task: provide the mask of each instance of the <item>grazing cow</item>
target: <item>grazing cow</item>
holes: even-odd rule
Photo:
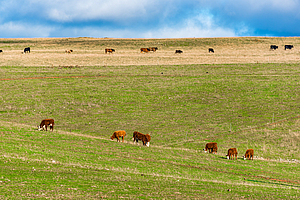
[[[214,53],[214,49],[212,48],[207,49],[209,50],[209,54],[210,52]]]
[[[74,51],[72,50],[65,50],[66,53],[72,53]]]
[[[4,50],[0,50],[0,53],[4,52],[2,51]]]
[[[209,142],[211,143],[207,143],[205,147],[205,149],[203,149],[205,152],[206,153],[208,149],[209,153],[217,153],[217,148],[218,150],[217,145],[217,143],[213,142]]]
[[[295,46],[291,45],[285,45],[285,50],[287,49],[291,49]]]
[[[159,49],[156,47],[149,47],[150,51],[156,52],[155,51]]]
[[[142,48],[140,49],[142,54],[144,52],[147,53],[151,50],[148,48]]]
[[[228,154],[226,155],[227,159],[231,159],[231,157],[234,161],[234,157],[235,155],[237,161],[237,156],[238,152],[237,152],[236,148],[231,148],[229,149],[228,150]]]
[[[47,126],[50,126],[50,131],[52,129],[53,132],[54,124],[54,120],[52,119],[46,119],[42,120],[42,121],[38,127],[38,130],[44,130],[44,128],[45,128],[47,132]]]
[[[183,51],[181,50],[175,50],[175,54],[178,53],[183,53]]]
[[[30,47],[26,47],[24,50],[24,53],[30,53]]]
[[[141,140],[142,141],[144,146],[148,146],[149,148],[151,138],[152,137],[148,134],[145,135],[139,132],[135,131],[134,130],[133,136],[134,142],[138,142],[138,140]]]
[[[111,141],[112,140],[115,138],[117,138],[117,141],[120,142],[119,136],[120,137],[122,137],[122,142],[124,142],[124,137],[126,136],[126,132],[123,130],[118,130],[120,131],[115,131],[111,137]]]
[[[106,52],[111,53],[115,52],[115,49],[105,49],[105,53],[108,53]]]
[[[276,45],[271,45],[270,48],[270,50],[274,50],[278,49],[278,46]]]
[[[251,157],[253,161],[254,151],[253,149],[248,149],[245,154],[245,156],[243,156],[244,160],[248,159],[251,160]]]

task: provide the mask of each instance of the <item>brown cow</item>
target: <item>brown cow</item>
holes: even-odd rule
[[[148,48],[142,48],[140,49],[142,54],[144,52],[147,53],[151,50]]]
[[[115,131],[111,137],[111,141],[112,140],[115,138],[117,138],[117,141],[120,142],[119,136],[120,137],[122,137],[122,142],[124,142],[124,137],[126,136],[126,132],[123,130],[118,130],[120,131]]]
[[[66,53],[72,53],[74,51],[72,50],[65,50]]]
[[[155,51],[159,49],[156,47],[149,47],[150,51],[156,52]]]
[[[115,49],[105,49],[105,53],[108,53],[106,52],[111,53],[115,52]]]
[[[253,161],[254,151],[253,149],[248,149],[245,154],[245,156],[243,156],[244,160],[248,159],[251,160],[251,157]]]
[[[237,161],[237,156],[238,152],[237,152],[236,148],[231,148],[229,149],[228,150],[228,154],[226,155],[227,159],[231,159],[232,156],[233,159],[234,161],[234,157],[235,155]]]
[[[53,132],[54,124],[54,120],[52,119],[46,119],[42,120],[42,121],[38,127],[38,130],[44,130],[44,128],[45,128],[47,132],[47,126],[50,126],[50,131],[52,129]]]
[[[205,147],[205,149],[203,149],[205,152],[206,153],[208,149],[209,153],[217,153],[217,148],[218,150],[217,145],[217,143],[213,142],[209,142],[211,143],[207,143]]]
[[[148,146],[149,148],[151,138],[152,137],[148,134],[145,135],[139,132],[135,131],[134,130],[133,136],[134,142],[138,142],[138,140],[141,140],[142,141],[144,146]]]

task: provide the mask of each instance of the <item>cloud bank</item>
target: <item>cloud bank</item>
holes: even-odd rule
[[[139,38],[171,38],[194,37],[221,37],[244,36],[300,36],[300,14],[298,11],[300,8],[300,2],[297,0],[266,0],[262,1],[254,0],[243,1],[233,0],[218,0],[214,1],[202,0],[192,0],[184,2],[180,0],[173,0],[165,1],[153,0],[149,1],[143,0],[104,0],[66,0],[62,1],[56,0],[30,0],[24,1],[18,0],[0,1],[0,27],[1,37],[7,38],[22,37],[77,37],[81,36],[98,37]]]

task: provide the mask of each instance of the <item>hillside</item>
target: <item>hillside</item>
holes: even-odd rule
[[[118,199],[122,198],[137,199],[263,199],[298,199],[300,195],[300,174],[299,165],[300,155],[299,72],[299,38],[221,38],[161,40],[73,38],[64,39],[0,39],[0,47],[4,52],[0,54],[0,129],[1,155],[0,198],[5,199],[35,198],[66,199],[86,198],[91,199]],[[151,134],[150,148],[145,147],[132,141],[133,130]],[[42,119],[55,118],[54,132],[37,131],[37,127]],[[125,144],[109,140],[115,130],[126,130]],[[207,142],[218,142],[218,154],[206,154],[202,150]],[[227,148],[237,147],[239,160],[226,160]],[[241,158],[248,148],[254,148],[255,156],[253,161],[245,160]],[[148,54],[139,52],[139,48],[157,45],[159,50]],[[109,55],[104,53],[106,47],[117,49],[115,53]],[[21,54],[23,48],[29,46],[33,49],[30,54]],[[291,50],[283,50],[283,44],[292,44],[296,47]],[[270,44],[276,44],[281,47],[273,52],[269,50]],[[181,49],[185,52],[180,55],[174,55],[175,49]],[[206,52],[209,46],[215,48],[215,54]],[[72,54],[65,53],[65,49],[74,49]]]

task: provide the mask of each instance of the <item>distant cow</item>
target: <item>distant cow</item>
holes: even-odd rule
[[[155,51],[159,49],[156,47],[149,47],[150,51],[156,52]]]
[[[149,148],[151,137],[149,134],[143,135],[145,134],[135,131],[134,130],[133,136],[134,142],[138,142],[138,140],[141,140],[142,141],[144,146],[148,146]]]
[[[0,53],[4,52],[2,51],[4,50],[0,50]]]
[[[210,52],[214,53],[214,49],[212,48],[209,48],[208,50],[210,54]]]
[[[150,48],[142,48],[140,49],[141,51],[142,54],[143,52],[148,53],[150,50]]]
[[[46,119],[42,120],[42,121],[38,127],[38,130],[44,130],[45,127],[46,130],[47,132],[47,127],[50,126],[50,130],[54,131],[53,130],[54,126],[54,120],[52,119]]]
[[[30,47],[26,47],[25,49],[24,47],[24,53],[30,53]]]
[[[270,50],[274,50],[278,49],[278,46],[276,45],[271,45],[270,48]]]
[[[291,49],[295,46],[291,45],[285,45],[285,50],[287,49]]]
[[[72,53],[74,51],[72,50],[65,50],[66,53]]]
[[[183,53],[183,51],[181,50],[175,50],[175,53]]]
[[[244,160],[248,159],[251,160],[251,157],[253,161],[254,151],[253,149],[248,149],[246,152],[244,158],[243,156]]]
[[[208,149],[209,153],[217,153],[217,148],[218,150],[217,145],[217,143],[213,142],[209,142],[211,143],[207,143],[205,147],[205,149],[203,149],[205,152],[206,153]]]
[[[226,155],[227,159],[231,159],[231,157],[234,161],[234,157],[235,155],[237,161],[237,156],[238,152],[237,152],[236,148],[231,148],[229,149],[228,150],[228,154]]]
[[[117,141],[120,142],[120,139],[118,138],[122,137],[122,142],[124,142],[124,137],[126,136],[126,132],[123,130],[118,130],[120,131],[115,131],[111,137],[111,140],[114,140],[112,139],[117,138]]]
[[[105,53],[111,53],[115,52],[115,49],[105,49]]]

